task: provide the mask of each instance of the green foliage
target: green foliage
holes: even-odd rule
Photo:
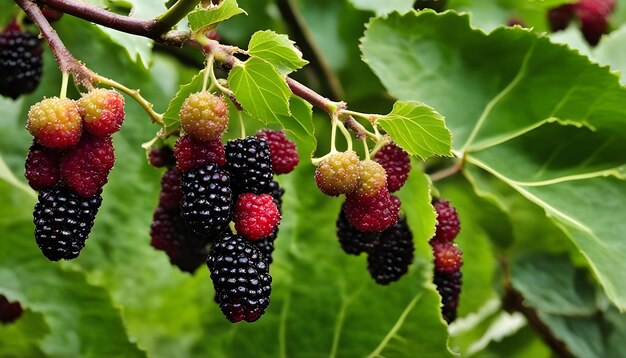
[[[263,123],[278,122],[280,115],[287,116],[291,114],[289,108],[289,98],[291,93],[286,83],[274,66],[260,58],[252,57],[242,64],[234,67],[230,72],[228,78],[230,88],[246,111],[256,118],[260,119]]]
[[[356,8],[364,10],[370,10],[376,13],[376,15],[381,15],[396,11],[403,13],[413,8],[414,0],[391,0],[387,1],[367,0],[350,0]]]
[[[169,264],[166,255],[150,247],[149,229],[163,171],[149,167],[140,145],[154,137],[159,129],[130,97],[126,98],[127,119],[120,133],[114,136],[117,160],[103,194],[104,201],[88,243],[78,260],[60,263],[46,262],[33,241],[32,212],[36,196],[22,177],[24,159],[32,139],[23,128],[28,107],[44,97],[58,95],[61,77],[50,51],[46,49],[44,79],[36,92],[15,101],[0,98],[0,198],[0,294],[21,302],[26,312],[14,325],[0,325],[0,357],[26,356],[281,357],[442,357],[455,355],[490,357],[549,357],[550,349],[520,314],[503,312],[501,298],[509,284],[524,296],[526,306],[536,311],[546,328],[578,357],[624,357],[626,295],[623,235],[626,206],[626,120],[626,90],[615,70],[626,68],[622,48],[624,27],[605,37],[595,50],[584,45],[576,24],[550,38],[540,33],[547,29],[545,10],[567,1],[509,1],[449,0],[448,7],[472,12],[471,16],[453,12],[411,11],[414,1],[326,0],[315,1],[225,0],[219,6],[202,4],[177,26],[177,30],[191,29],[196,34],[218,27],[222,42],[243,46],[226,85],[245,110],[240,112],[229,100],[231,121],[224,140],[240,137],[238,115],[242,116],[248,136],[260,128],[284,128],[297,143],[301,164],[292,174],[276,178],[286,190],[282,221],[271,268],[273,288],[269,310],[257,323],[232,325],[220,313],[205,266],[193,275],[184,274]],[[398,193],[415,241],[415,260],[405,278],[387,286],[376,285],[366,271],[366,257],[343,254],[335,236],[335,223],[342,201],[323,196],[315,187],[310,157],[318,142],[328,145],[329,116],[291,92],[284,78],[289,75],[327,97],[348,102],[348,109],[361,112],[413,156],[410,179]],[[71,52],[95,72],[136,89],[162,113],[169,134],[179,128],[179,109],[189,94],[202,90],[206,69],[199,70],[203,57],[153,47],[152,41],[65,16],[53,25]],[[456,241],[464,252],[463,281],[458,321],[449,326],[441,319],[439,295],[432,284],[433,270],[430,240],[437,218],[430,203],[433,195],[451,200],[461,218],[461,231]],[[137,18],[153,18],[165,12],[165,1],[91,1]],[[459,173],[433,183],[426,173],[459,165]],[[11,2],[0,3],[0,23],[6,22],[16,9]],[[514,16],[535,29],[499,27]],[[281,16],[294,11],[297,24],[285,22]],[[620,25],[623,11],[618,9],[612,24]],[[68,96],[78,99],[79,93],[71,87]]]
[[[599,295],[585,270],[576,269],[572,268],[566,257],[546,255],[522,256],[512,264],[511,271],[512,283],[514,287],[522,292],[529,305],[536,308],[541,319],[548,326],[555,336],[562,340],[575,353],[585,357],[617,357],[624,354],[622,345],[614,343],[626,339],[626,327],[623,323],[624,316],[619,314],[615,308],[607,305],[603,296]]]
[[[401,16],[394,13],[385,19],[373,19],[362,41],[362,49],[365,59],[391,92],[400,99],[409,100],[420,99],[440,110],[455,138],[455,151],[471,166],[482,168],[545,210],[581,251],[611,300],[622,309],[626,308],[625,270],[615,270],[626,253],[619,237],[626,229],[619,213],[625,210],[626,188],[623,184],[624,146],[626,135],[623,108],[614,104],[626,100],[626,89],[622,88],[616,76],[566,47],[553,45],[548,39],[521,29],[498,29],[489,34],[470,28],[467,16],[445,13],[420,12]],[[598,98],[592,104],[580,98]],[[502,56],[490,56],[495,50]],[[565,138],[556,143],[553,138]]]

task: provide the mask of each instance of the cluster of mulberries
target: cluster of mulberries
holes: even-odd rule
[[[229,116],[227,103],[223,98],[207,92],[199,92],[190,95],[182,105],[179,115],[184,134],[177,140],[173,150],[161,148],[150,153],[150,162],[156,166],[169,166],[163,178],[159,205],[155,211],[151,233],[153,246],[167,253],[172,263],[185,271],[194,272],[205,258],[210,272],[220,309],[231,322],[256,321],[265,311],[270,302],[271,282],[269,268],[280,221],[283,190],[273,178],[273,174],[284,174],[292,171],[299,162],[295,146],[282,131],[263,130],[253,136],[222,143],[222,136],[228,125]]]
[[[0,34],[0,95],[15,99],[23,94],[33,92],[39,84],[42,75],[43,67],[43,59],[42,55],[43,51],[41,41],[36,35],[24,30],[16,23],[12,21]]]
[[[198,235],[186,226],[182,218],[180,205],[182,199],[181,184],[181,172],[175,165],[174,155],[171,149],[167,146],[150,151],[150,163],[156,167],[165,167],[166,169],[161,179],[161,188],[158,205],[153,215],[153,219],[150,230],[151,244],[154,248],[165,252],[172,264],[178,267],[181,271],[193,273],[202,265],[206,258],[210,237]]]
[[[39,192],[38,202],[34,208],[35,239],[43,254],[51,261],[68,260],[78,257],[88,237],[102,201],[101,194],[103,186],[107,183],[109,173],[114,164],[115,158],[111,135],[119,130],[125,117],[124,106],[124,98],[114,90],[96,89],[84,95],[77,101],[66,98],[53,97],[45,99],[31,107],[28,114],[27,128],[34,138],[25,162],[25,176],[30,186]]]
[[[17,320],[22,314],[23,310],[19,302],[12,302],[7,299],[4,295],[0,295],[0,324],[8,324],[13,322]]]
[[[396,196],[391,194],[401,188],[407,179],[410,169],[410,159],[406,152],[394,144],[388,144],[380,149],[376,154],[373,160],[360,161],[358,155],[353,151],[334,153],[323,160],[318,166],[315,173],[315,180],[318,187],[323,193],[329,196],[337,196],[345,194],[346,198],[343,210],[347,221],[361,232],[381,232],[397,223],[399,217],[400,201]]]
[[[462,279],[461,267],[463,263],[462,258],[462,252],[454,242],[454,241],[460,230],[460,223],[457,211],[450,205],[449,201],[445,200],[435,199],[433,205],[437,214],[437,222],[435,236],[429,241],[433,251],[434,261],[434,282],[438,291],[442,298],[442,314],[445,320],[449,323],[455,320],[461,291]]]
[[[615,0],[579,0],[578,2],[565,4],[552,9],[548,13],[548,18],[552,31],[558,31],[567,28],[572,19],[577,19],[580,23],[582,32],[585,38],[590,45],[596,45],[599,41],[602,35],[608,32],[609,28],[609,19],[615,8]]]
[[[406,273],[413,259],[413,238],[405,219],[399,216],[400,200],[390,193],[399,190],[407,180],[410,169],[410,159],[407,153],[395,144],[388,144],[380,149],[375,155],[373,160],[360,161],[355,152],[336,153],[322,161],[316,170],[315,179],[318,186],[323,193],[330,196],[347,195],[337,222],[337,234],[341,246],[346,253],[356,255],[364,252],[368,254],[368,270],[376,282],[383,285],[397,280]]]

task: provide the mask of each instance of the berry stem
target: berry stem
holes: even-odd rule
[[[364,137],[368,137],[374,141],[378,141],[380,135],[369,131],[362,125],[351,116],[344,116],[344,124],[354,132],[356,137],[360,140]]]
[[[118,89],[128,95],[136,101],[144,110],[150,117],[154,123],[159,123],[163,128],[165,130],[166,125],[163,120],[163,115],[158,113],[153,109],[153,105],[140,95],[140,91],[131,89],[113,80],[97,75],[93,79],[95,83],[103,84],[103,85]]]
[[[231,99],[236,104],[238,108],[240,107],[233,92],[230,89],[223,86],[216,77],[214,69],[214,64],[215,58],[214,54],[209,54],[207,68],[207,72],[208,70],[211,80],[211,85],[214,86]]]
[[[214,60],[212,56],[211,55],[207,61],[207,65],[205,69],[203,80],[202,90],[204,93],[207,89],[208,82],[213,64],[213,60]],[[213,83],[210,84],[213,86]]]
[[[334,115],[333,114],[331,121],[332,124],[331,129],[331,153],[337,152],[336,145],[336,136],[337,126],[339,122],[336,116]]]
[[[353,148],[352,139],[349,132],[347,130],[342,122],[338,121],[338,126],[340,130],[344,136],[347,142],[347,149],[348,151],[352,151]]]
[[[381,135],[376,128],[377,127],[374,127],[377,133],[376,133],[378,137],[379,138],[374,147],[370,152],[370,155],[375,155],[382,147],[391,142],[391,140],[388,136],[384,135]]]
[[[244,125],[243,115],[241,110],[239,110],[237,111],[240,127],[240,138],[245,138],[246,136],[245,123]]]
[[[67,72],[63,72],[62,75],[62,83],[59,98],[61,99],[65,99],[67,94],[67,90],[69,77],[69,73]]]
[[[362,138],[362,140],[361,140],[363,144],[365,156],[365,160],[369,161],[371,158],[370,159],[370,154],[366,138]]]

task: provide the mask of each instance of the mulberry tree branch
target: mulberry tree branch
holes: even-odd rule
[[[38,4],[45,5],[54,10],[65,13],[114,29],[124,32],[153,39],[154,41],[174,46],[193,45],[199,47],[207,54],[212,54],[217,62],[227,71],[242,62],[234,54],[233,48],[208,39],[200,43],[195,39],[191,39],[191,31],[174,31],[170,28],[181,19],[199,1],[195,0],[180,0],[166,13],[155,19],[138,19],[114,13],[93,5],[75,0],[37,0]],[[33,20],[40,28],[43,37],[49,44],[62,71],[71,73],[83,84],[90,85],[97,76],[71,55],[54,30],[43,16],[34,1],[28,0],[14,0]],[[346,103],[333,101],[319,94],[296,80],[286,77],[286,82],[292,93],[333,116],[347,108]],[[361,132],[362,126],[348,126],[359,138],[368,135]]]
[[[74,77],[76,81],[85,86],[91,86],[92,78],[96,75],[86,67],[72,55],[63,43],[56,32],[51,26],[39,8],[36,4],[27,0],[14,0],[33,21],[38,27],[42,36],[48,44],[62,72],[67,73],[71,73]]]
[[[199,1],[193,0],[179,0],[170,10],[159,17],[154,19],[139,19],[117,14],[96,6],[84,2],[73,0],[38,0],[38,4],[45,5],[54,10],[65,13],[120,31],[127,33],[150,38],[156,41],[179,47],[182,46],[191,35],[190,31],[170,31],[172,27],[182,19]]]

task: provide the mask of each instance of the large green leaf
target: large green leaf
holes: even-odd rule
[[[49,329],[26,316],[32,326],[33,338],[39,341],[39,348],[48,356],[57,357],[80,356],[88,357],[109,356],[141,357],[145,355],[127,337],[120,313],[113,305],[109,296],[105,290],[88,284],[83,273],[64,270],[58,263],[51,263],[46,260],[35,245],[33,236],[34,228],[30,216],[35,200],[22,191],[16,191],[7,183],[0,183],[0,190],[5,204],[0,209],[0,230],[3,234],[0,243],[0,294],[5,294],[11,300],[19,301],[23,307],[42,315]],[[23,346],[24,349],[38,349],[34,347]],[[10,342],[17,345],[21,342]]]
[[[289,108],[289,99],[291,93],[285,81],[273,66],[269,63],[259,58],[252,57],[240,65],[235,66],[230,72],[228,78],[228,82],[237,99],[248,113],[265,123],[277,122],[280,115],[288,116],[291,114]]]
[[[622,154],[626,148],[626,111],[621,103],[626,102],[626,89],[621,86],[616,75],[567,47],[551,43],[549,39],[519,28],[499,28],[488,34],[470,27],[468,16],[448,13],[419,12],[403,15],[393,14],[386,18],[371,20],[361,45],[364,58],[392,94],[403,100],[419,100],[432,105],[446,117],[446,124],[453,134],[457,156],[465,158],[468,168],[475,166],[485,170],[545,210],[566,233],[586,258],[608,296],[621,310],[626,309],[626,270],[614,268],[622,266],[626,248],[621,242],[622,233],[626,231],[626,223],[620,214],[626,210],[626,186],[623,180],[626,161]]]
[[[356,8],[364,10],[370,10],[374,12],[378,15],[386,14],[395,11],[401,12],[405,12],[413,8],[414,0],[389,0],[385,1],[373,0],[350,0],[351,4],[352,2]]]
[[[626,338],[626,327],[623,323],[626,318],[626,314],[621,314],[612,307],[607,307],[596,293],[596,289],[589,279],[586,271],[573,268],[566,256],[556,256],[541,254],[522,257],[514,261],[511,266],[511,281],[514,287],[524,294],[526,304],[536,309],[541,320],[545,323],[552,333],[566,344],[569,350],[577,356],[586,357],[617,357],[623,355],[624,351],[621,344],[614,344],[618,340]]]

